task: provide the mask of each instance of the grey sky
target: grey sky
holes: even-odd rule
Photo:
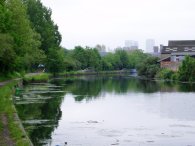
[[[89,46],[94,46],[97,44],[105,44],[107,47],[114,48],[118,46],[124,46],[124,40],[135,40],[139,41],[140,47],[141,49],[145,49],[145,40],[149,38],[154,38],[158,46],[161,42],[166,45],[168,40],[173,39],[195,39],[195,0],[41,0],[43,4],[52,9],[53,13],[52,17],[59,27],[59,29],[63,37],[62,46],[68,48],[72,48],[76,45]]]

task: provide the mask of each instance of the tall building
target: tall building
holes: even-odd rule
[[[159,53],[159,47],[158,46],[154,46],[153,49],[153,53]]]
[[[100,55],[100,56],[104,56],[107,55],[106,48],[106,46],[105,45],[101,45],[97,44],[95,47],[98,51]]]
[[[147,39],[146,42],[146,52],[149,52],[147,53],[152,52],[153,52],[153,49],[155,45],[155,40],[153,39]]]
[[[138,46],[138,42],[133,40],[126,40],[125,43],[124,51],[125,50],[129,51],[134,50],[140,48]]]
[[[100,52],[106,52],[106,47],[107,46],[98,44],[94,47]]]

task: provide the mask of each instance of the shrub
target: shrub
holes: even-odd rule
[[[156,78],[158,78],[168,80],[172,80],[172,79],[177,77],[173,75],[175,75],[175,72],[171,70],[167,69],[162,69],[157,73]],[[173,76],[174,76],[174,77],[173,78]]]
[[[179,81],[188,82],[195,82],[195,59],[188,56],[186,56],[181,65],[179,68],[178,73],[178,79]]]

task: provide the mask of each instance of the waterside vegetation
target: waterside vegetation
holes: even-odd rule
[[[39,74],[27,75],[23,77],[23,82],[24,84],[31,83],[36,83],[34,82],[38,83],[43,82],[47,82],[49,79],[51,75],[47,73],[37,73]]]
[[[14,93],[14,86],[17,84],[13,82],[12,82],[0,88],[0,96],[1,94],[0,102],[1,106],[0,107],[0,145],[7,145],[26,146],[30,146],[31,144],[31,143],[28,137],[23,129],[22,124],[21,124],[16,111],[15,106],[14,108],[12,97]]]
[[[133,68],[137,69],[139,75],[148,78],[159,78],[169,80],[178,80],[184,82],[195,82],[193,67],[195,63],[192,59],[188,57],[184,60],[177,73],[175,73],[166,69],[160,69],[160,66],[158,62],[159,59],[143,52],[142,50],[134,50],[129,52],[119,49],[112,53],[111,52],[102,57],[96,48],[76,46],[74,49],[69,50],[62,47],[60,45],[62,38],[57,26],[51,18],[52,12],[51,10],[43,5],[40,0],[0,0],[0,44],[0,81],[11,78],[24,76],[25,73],[37,71],[39,65],[45,66],[44,67],[43,71],[51,73],[55,76],[59,73],[65,72],[65,75],[70,74],[89,74],[89,70],[100,73],[112,71],[113,72],[121,70],[129,70]],[[40,80],[40,76],[36,78],[25,77],[24,80],[28,82],[29,81]],[[44,80],[48,77],[44,75]]]
[[[161,69],[157,72],[156,77],[156,78],[161,79],[172,81],[175,81],[185,83],[195,83],[195,59],[189,56],[186,56],[185,59],[184,59],[179,67],[178,71],[174,71],[167,69]]]

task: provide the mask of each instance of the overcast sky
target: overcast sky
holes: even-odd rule
[[[89,46],[94,46],[97,44],[104,44],[108,47],[113,48],[120,46],[124,46],[124,40],[134,40],[138,41],[141,49],[145,49],[145,40],[151,38],[155,39],[157,45],[161,44],[167,45],[167,40],[186,39],[195,39],[195,0],[41,0],[45,6],[50,7],[53,12],[52,18],[58,25],[63,38],[62,42],[62,46],[68,48],[72,48],[76,45]]]

